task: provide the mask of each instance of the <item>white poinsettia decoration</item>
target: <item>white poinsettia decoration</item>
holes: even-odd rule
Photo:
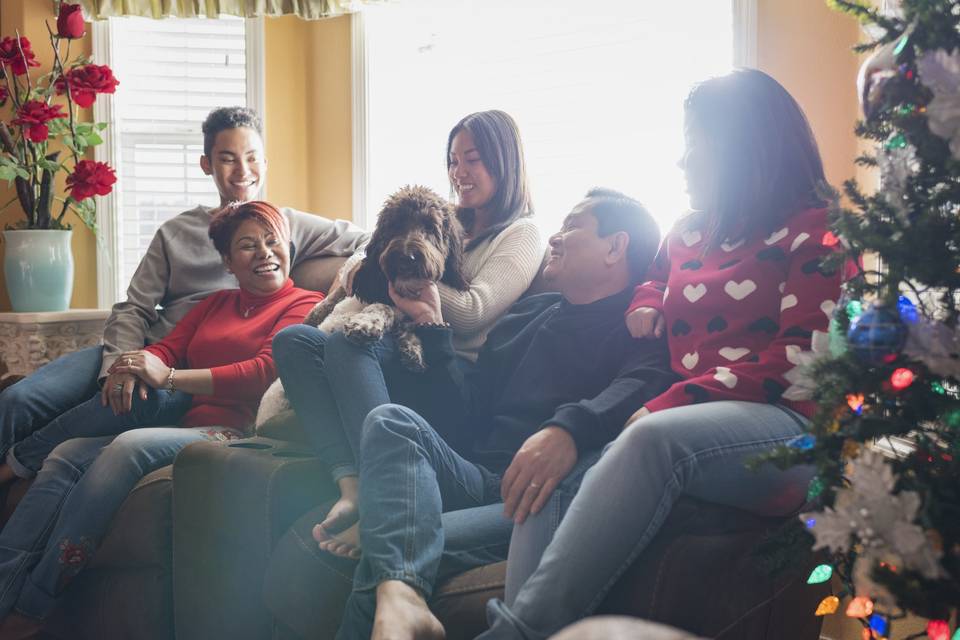
[[[915,148],[911,143],[906,146],[882,150],[878,156],[881,179],[881,190],[889,203],[893,207],[901,221],[908,222],[909,209],[906,197],[908,190],[908,180],[918,172],[920,165]]]
[[[931,132],[949,141],[951,152],[954,158],[960,159],[960,48],[948,53],[944,48],[927,52],[916,62],[920,81],[933,92],[934,97],[925,109],[928,123]]]
[[[960,380],[960,337],[956,330],[941,322],[920,318],[918,322],[910,327],[903,353],[914,360],[923,363],[931,372],[944,377],[950,377]]]
[[[936,579],[944,574],[939,562],[942,552],[932,547],[923,529],[914,523],[921,504],[920,496],[914,491],[904,491],[894,494],[895,479],[892,468],[881,453],[866,448],[859,456],[850,462],[849,487],[837,491],[834,506],[825,508],[823,512],[802,513],[801,517],[811,529],[816,539],[813,549],[828,548],[836,552],[847,552],[857,541],[863,550],[858,556],[870,566],[882,561],[900,568],[917,571],[927,578]],[[868,576],[870,570],[863,570],[861,575]]]
[[[792,369],[786,372],[783,376],[791,384],[782,395],[785,400],[800,401],[810,400],[817,386],[817,382],[813,377],[813,368],[818,361],[831,357],[830,336],[826,332],[813,331],[811,339],[811,351],[804,351],[798,346],[789,344],[785,347],[787,361],[795,365]]]

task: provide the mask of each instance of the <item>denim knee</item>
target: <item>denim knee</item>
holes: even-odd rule
[[[393,404],[386,404],[375,408],[368,414],[363,424],[361,438],[361,459],[364,452],[375,452],[382,453],[385,447],[389,447],[400,439],[404,441],[415,440],[420,432],[423,418],[413,410],[401,405]]]
[[[325,335],[316,328],[308,325],[300,324],[296,324],[285,327],[272,338],[272,349],[274,358],[280,367],[284,362],[292,362],[306,355],[310,355],[316,345],[318,339]]]

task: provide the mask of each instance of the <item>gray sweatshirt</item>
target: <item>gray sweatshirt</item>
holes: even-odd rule
[[[171,218],[159,228],[131,280],[125,301],[115,304],[105,324],[103,343],[103,356],[100,378],[106,377],[106,372],[121,352],[139,349],[164,337],[192,306],[215,291],[238,287],[235,278],[226,271],[221,258],[208,236],[212,208],[200,206]],[[346,221],[329,219],[288,208],[282,208],[290,223],[292,250],[291,268],[306,259],[324,256],[349,256],[368,239],[368,234]]]

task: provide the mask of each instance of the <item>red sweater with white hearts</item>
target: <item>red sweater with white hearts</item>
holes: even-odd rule
[[[684,379],[644,405],[651,412],[700,402],[732,400],[782,404],[810,417],[815,403],[783,400],[780,396],[790,384],[782,376],[795,366],[790,360],[797,350],[810,351],[812,331],[825,331],[839,295],[840,271],[825,272],[818,262],[834,250],[822,243],[828,230],[825,209],[808,209],[788,219],[783,227],[766,237],[724,244],[704,254],[705,234],[694,225],[672,231],[664,241],[645,282],[637,288],[628,313],[640,307],[652,307],[663,312],[673,370]]]

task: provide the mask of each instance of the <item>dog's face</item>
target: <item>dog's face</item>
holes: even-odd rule
[[[440,281],[460,290],[468,288],[462,274],[462,231],[452,205],[428,188],[420,186],[407,186],[389,197],[378,217],[377,224],[366,250],[366,255],[354,279],[354,295],[366,302],[390,302],[387,287],[388,279],[401,294],[417,289],[423,280]]]

